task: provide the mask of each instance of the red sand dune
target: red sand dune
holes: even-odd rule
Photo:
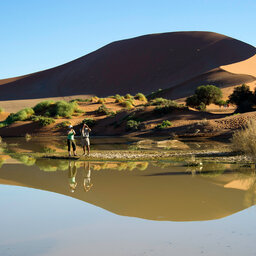
[[[114,42],[91,53],[68,63],[54,68],[20,77],[0,80],[0,101],[18,100],[22,100],[79,95],[89,95],[106,96],[116,94],[134,93],[141,92],[147,94],[160,88],[165,89],[168,97],[175,99],[190,95],[198,85],[209,83],[225,87],[255,81],[255,77],[243,70],[241,75],[237,72],[231,73],[229,68],[219,68],[234,63],[240,63],[253,57],[256,53],[256,48],[238,40],[220,34],[209,32],[174,32],[172,33],[152,34],[125,40]]]

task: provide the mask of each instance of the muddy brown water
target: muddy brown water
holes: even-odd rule
[[[209,164],[202,167],[186,167],[181,163],[177,162],[115,161],[96,161],[36,160],[13,157],[8,151],[26,152],[33,149],[37,151],[44,147],[41,142],[16,143],[9,141],[0,154],[0,201],[1,205],[0,222],[1,229],[0,236],[0,255],[34,255],[135,255],[256,255],[256,248],[254,244],[256,236],[256,176],[253,171],[247,170],[228,164]],[[119,142],[124,149],[127,145],[127,141]]]

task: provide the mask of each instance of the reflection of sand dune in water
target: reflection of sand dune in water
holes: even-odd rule
[[[2,166],[0,173],[0,181],[2,184],[17,185],[50,191],[73,197],[100,207],[117,214],[154,220],[185,221],[211,220],[228,216],[244,209],[252,205],[253,200],[247,200],[248,196],[246,191],[235,188],[225,188],[225,184],[229,184],[240,178],[235,174],[226,174],[215,177],[209,177],[185,175],[177,175],[145,176],[145,174],[150,174],[158,172],[174,172],[185,171],[180,167],[158,168],[150,166],[147,170],[143,171],[136,170],[130,171],[105,170],[97,171],[92,171],[90,178],[93,187],[86,193],[83,186],[85,178],[88,178],[88,171],[82,168],[78,168],[75,180],[77,184],[74,194],[70,192],[69,183],[69,175],[67,171],[44,172],[33,166],[27,166],[11,164]],[[250,191],[249,197],[255,197],[255,190],[252,195]]]

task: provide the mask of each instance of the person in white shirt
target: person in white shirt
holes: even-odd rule
[[[90,147],[89,132],[91,132],[91,130],[88,126],[88,125],[84,123],[82,128],[81,131],[81,142],[83,150],[83,156],[87,155],[86,154],[86,148],[87,150],[87,154],[89,157],[90,153]]]

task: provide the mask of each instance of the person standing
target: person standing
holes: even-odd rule
[[[71,148],[72,146],[74,156],[77,156],[76,149],[76,145],[74,137],[76,133],[75,132],[72,125],[69,125],[68,128],[67,140],[68,150],[69,156],[71,156]]]
[[[87,150],[87,154],[89,157],[90,153],[90,145],[89,134],[91,131],[91,130],[88,126],[88,125],[84,123],[82,128],[81,131],[81,142],[83,150],[83,156],[87,155],[86,154],[86,148]]]

